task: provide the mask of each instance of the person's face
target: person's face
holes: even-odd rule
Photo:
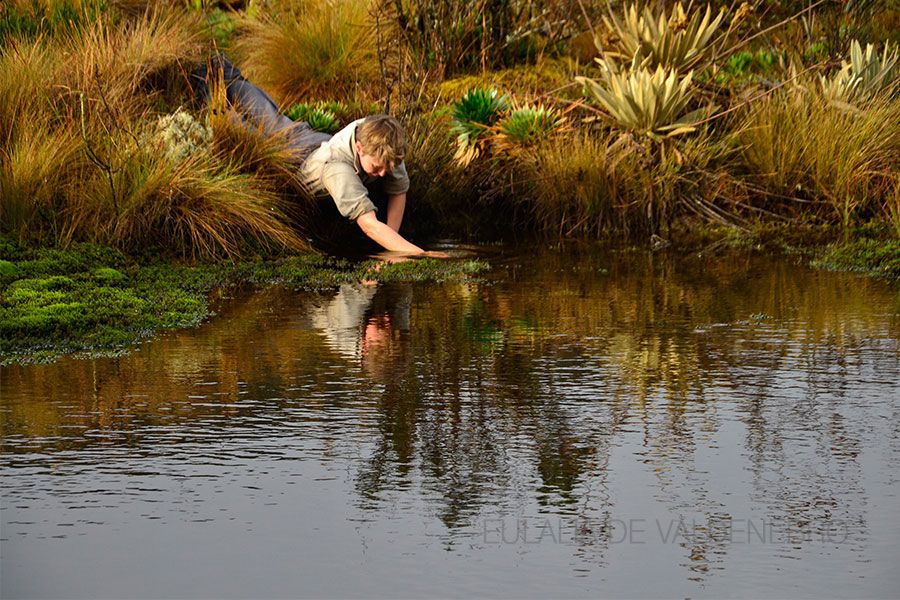
[[[385,176],[388,170],[386,164],[382,161],[374,156],[365,153],[360,143],[356,142],[355,146],[362,168],[368,175],[376,177],[381,177]]]

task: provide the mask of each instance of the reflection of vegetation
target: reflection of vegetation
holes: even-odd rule
[[[0,239],[0,355],[4,361],[53,358],[60,353],[86,349],[118,349],[150,335],[152,331],[196,325],[209,314],[209,292],[215,288],[232,287],[242,283],[269,284],[276,283],[310,289],[323,289],[362,279],[401,281],[442,281],[464,279],[485,268],[479,261],[439,261],[432,259],[387,265],[376,271],[373,263],[356,264],[315,255],[295,256],[275,262],[246,263],[175,267],[159,264],[141,266],[114,249],[90,245],[78,246],[69,251],[23,248],[15,243]]]
[[[661,502],[676,514],[689,509],[707,516],[688,533],[704,539],[731,519],[715,495],[720,486],[693,466],[698,450],[710,447],[725,423],[742,422],[749,467],[759,480],[753,491],[790,524],[818,518],[839,506],[852,517],[856,486],[836,493],[838,480],[854,482],[866,411],[855,416],[814,396],[816,380],[783,395],[785,378],[820,378],[829,390],[854,379],[865,341],[897,336],[896,323],[886,331],[876,284],[838,274],[825,278],[790,265],[742,255],[674,260],[666,255],[623,254],[617,258],[576,249],[570,252],[529,252],[528,266],[502,285],[471,282],[421,286],[380,285],[363,319],[362,337],[379,327],[358,363],[343,357],[310,324],[310,306],[322,303],[321,295],[276,287],[222,307],[220,319],[208,327],[158,339],[141,351],[114,362],[78,361],[38,367],[4,366],[3,440],[44,438],[48,449],[97,443],[65,428],[73,424],[89,427],[114,442],[119,429],[128,431],[128,443],[142,444],[143,425],[220,418],[227,437],[229,420],[256,419],[261,405],[243,400],[266,397],[265,410],[291,413],[290,436],[307,427],[310,435],[359,441],[361,447],[350,452],[359,504],[369,511],[395,505],[396,495],[418,491],[446,528],[466,528],[488,510],[502,510],[524,493],[546,510],[608,512],[608,455],[620,442],[640,440],[640,460],[652,474]],[[684,544],[689,566],[702,573],[727,550],[713,538]],[[789,449],[799,430],[821,445],[819,476],[813,484],[801,474],[810,448]],[[198,392],[207,398],[195,405],[181,400]],[[400,302],[410,314],[407,321],[394,314]],[[105,271],[96,275],[118,281],[116,273]],[[817,372],[806,364],[827,366],[829,372]],[[199,392],[193,382],[211,382]],[[66,397],[65,402],[31,400]]]

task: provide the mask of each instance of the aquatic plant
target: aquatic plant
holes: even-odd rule
[[[567,120],[557,109],[539,104],[537,105],[525,105],[510,112],[501,118],[496,126],[498,145],[508,148],[518,146],[531,146],[562,130]]]
[[[693,125],[708,109],[685,112],[692,98],[692,72],[681,78],[678,71],[657,66],[655,71],[634,62],[629,70],[620,70],[608,64],[602,69],[600,81],[580,76],[575,79],[586,86],[603,109],[607,111],[621,128],[647,136],[656,141],[696,130]]]
[[[609,55],[618,57],[626,62],[635,59],[640,63],[645,60],[648,67],[653,68],[659,66],[684,72],[696,67],[705,57],[705,52],[715,32],[726,14],[723,7],[714,18],[711,7],[707,5],[705,11],[693,10],[693,2],[689,2],[686,9],[682,2],[678,2],[667,16],[664,11],[655,16],[648,5],[640,9],[638,3],[624,6],[624,13],[620,18],[611,11],[608,17],[603,17],[604,24],[615,40]],[[601,40],[597,38],[596,43],[600,51],[605,52]]]
[[[509,98],[492,88],[476,88],[471,90],[458,101],[453,104],[451,111],[452,116],[451,131],[456,135],[457,151],[454,158],[464,165],[469,163],[484,150],[484,142],[492,133],[491,127],[496,124],[502,114],[509,106]]]
[[[887,42],[880,57],[873,44],[867,44],[864,52],[858,40],[853,40],[851,47],[850,60],[843,62],[840,71],[830,78],[820,76],[820,82],[825,95],[829,100],[844,102],[864,102],[881,93],[895,94],[900,88],[900,48]]]

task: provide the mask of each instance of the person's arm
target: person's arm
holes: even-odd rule
[[[406,193],[392,194],[388,196],[387,209],[387,217],[386,222],[388,226],[396,232],[399,232],[402,222],[404,214],[406,201]]]
[[[408,241],[404,238],[394,229],[388,225],[378,220],[375,215],[375,211],[368,211],[357,218],[356,223],[368,237],[386,249],[386,250],[400,252],[408,254],[425,254],[424,250]]]

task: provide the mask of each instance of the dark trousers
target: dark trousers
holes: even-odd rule
[[[274,100],[262,89],[245,79],[239,71],[223,53],[214,55],[204,64],[199,66],[191,75],[191,83],[196,101],[202,106],[208,104],[210,96],[209,85],[211,81],[225,81],[227,102],[243,116],[244,121],[272,135],[285,135],[289,145],[295,152],[298,162],[302,162],[309,154],[320,146],[322,142],[330,139],[331,135],[313,130],[307,123],[300,121],[296,122],[282,114]]]

